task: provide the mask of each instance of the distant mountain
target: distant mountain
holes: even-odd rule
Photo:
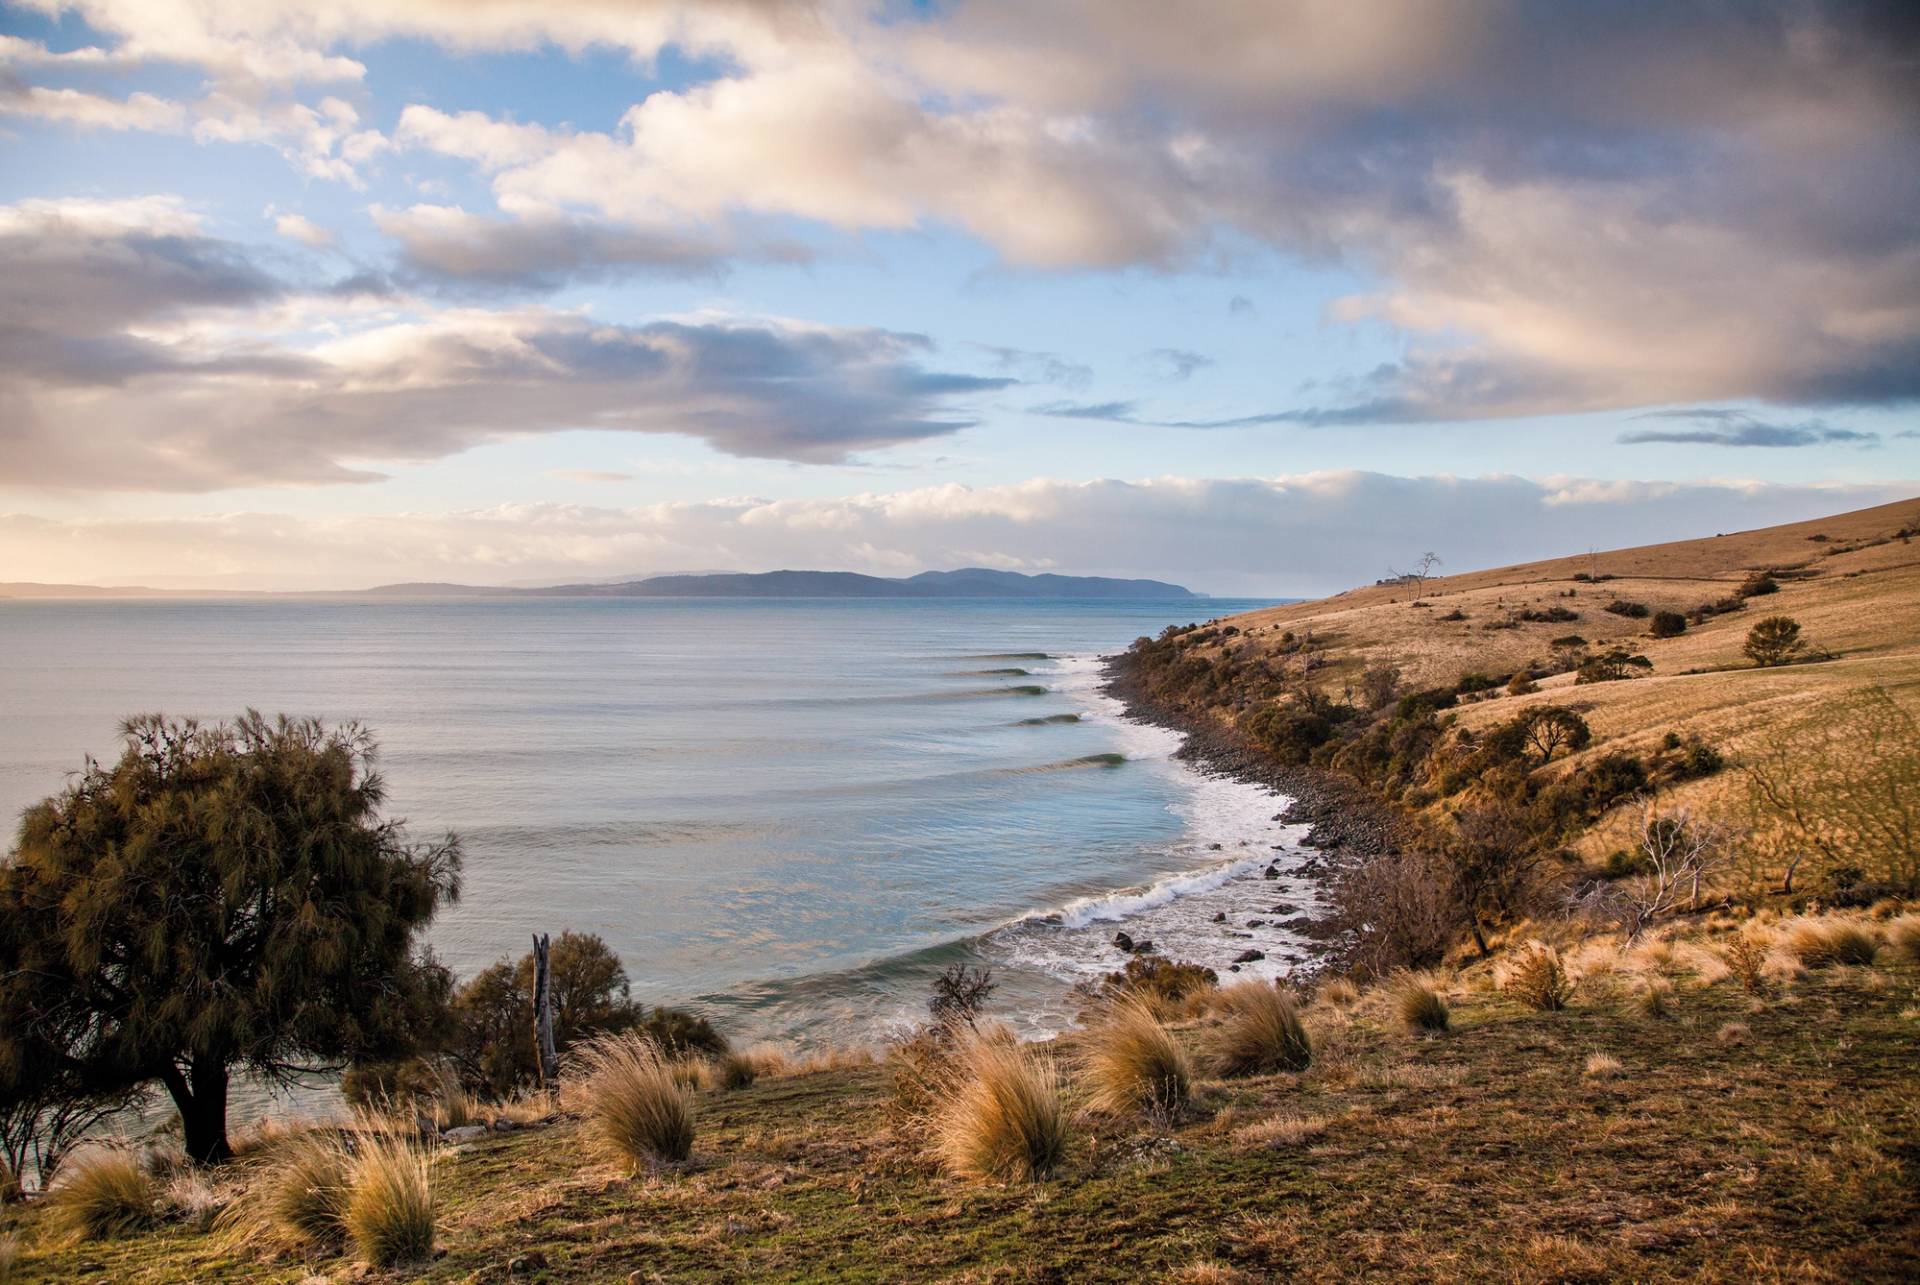
[[[1069,576],[1053,574],[1032,575],[981,568],[969,568],[952,571],[926,572],[907,578],[881,578],[857,573],[783,570],[773,572],[659,576],[632,582],[563,585],[521,592],[558,596],[949,599],[966,598],[1190,599],[1201,597],[1180,586],[1153,580]]]

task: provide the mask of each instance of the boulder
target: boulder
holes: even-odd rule
[[[1235,959],[1234,964],[1241,964],[1260,961],[1266,958],[1265,954],[1257,949],[1249,949],[1240,953]]]
[[[1135,943],[1130,934],[1124,931],[1118,931],[1113,939],[1113,945],[1124,952],[1133,953],[1136,948]]]
[[[445,1141],[456,1144],[472,1142],[488,1136],[489,1128],[485,1125],[471,1125],[446,1129],[441,1136]]]

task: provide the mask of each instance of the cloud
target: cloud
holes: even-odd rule
[[[800,566],[894,574],[971,564],[1164,578],[1216,593],[1317,594],[1368,582],[1431,547],[1454,571],[1555,554],[1646,543],[1795,520],[1913,496],[1915,483],[1856,486],[1723,485],[1585,481],[1580,479],[1405,477],[1345,471],[1262,478],[1041,479],[991,488],[948,485],[816,499],[735,499],[622,507],[557,504],[518,504],[442,512],[335,514],[230,513],[184,518],[59,519],[0,514],[0,560],[22,578],[220,587],[355,587],[402,580],[557,581],[724,566],[753,570]]]
[[[558,468],[545,470],[545,475],[560,480],[586,484],[616,484],[634,480],[635,475],[625,472],[596,470],[573,468]]]
[[[770,242],[750,251],[698,230],[638,229],[561,215],[538,215],[524,219],[479,216],[455,207],[420,204],[401,211],[373,206],[375,224],[399,244],[401,271],[420,281],[442,285],[547,292],[574,281],[615,279],[636,275],[671,277],[716,276],[736,257],[799,263],[809,257],[805,249],[790,242]]]
[[[999,369],[1016,373],[1023,382],[1048,384],[1070,388],[1084,388],[1091,382],[1094,372],[1090,366],[1065,359],[1056,353],[977,343],[969,345],[990,355]]]
[[[334,243],[333,234],[299,213],[289,212],[276,216],[275,229],[278,234],[315,249],[330,249]]]
[[[439,458],[487,441],[578,428],[687,435],[728,454],[811,462],[841,462],[857,452],[951,434],[971,425],[955,402],[1014,382],[928,369],[929,339],[896,331],[719,315],[614,324],[540,307],[501,310],[433,307],[389,294],[378,281],[299,286],[267,273],[241,247],[204,235],[197,218],[175,199],[124,202],[25,202],[0,208],[0,318],[0,398],[9,428],[0,438],[0,475],[17,485],[86,489],[209,490],[242,485],[370,481],[382,463]],[[338,334],[316,341],[313,328],[321,321]]]
[[[1181,382],[1189,379],[1196,370],[1213,365],[1213,359],[1203,354],[1177,348],[1156,348],[1143,355],[1142,360],[1158,378],[1174,382]]]
[[[1878,433],[1835,428],[1819,420],[1796,423],[1778,423],[1759,420],[1747,412],[1720,408],[1696,408],[1648,412],[1634,418],[1683,421],[1709,426],[1700,428],[1634,430],[1623,433],[1616,439],[1623,444],[1663,443],[1775,448],[1844,443],[1871,445],[1881,441]]]
[[[175,131],[183,128],[188,114],[180,105],[140,91],[122,100],[69,88],[57,88],[19,83],[0,71],[0,114],[26,116],[90,128],[121,130]]]

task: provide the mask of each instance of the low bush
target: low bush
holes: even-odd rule
[[[600,1140],[634,1169],[684,1161],[690,1156],[695,1132],[695,1107],[692,1093],[675,1079],[672,1066],[658,1045],[647,1037],[634,1034],[600,1036],[583,1047],[580,1060],[586,1072],[583,1088],[587,1115]]]
[[[1141,955],[1131,958],[1123,968],[1107,974],[1095,989],[1095,996],[1105,1002],[1140,996],[1152,1002],[1181,1003],[1191,996],[1215,989],[1218,985],[1218,975],[1212,968],[1155,955]]]
[[[1209,1032],[1206,1041],[1207,1063],[1215,1073],[1225,1076],[1242,1076],[1304,1071],[1312,1062],[1313,1046],[1292,996],[1269,983],[1250,982],[1232,987],[1221,996],[1227,1013],[1220,1025]]]
[[[1785,616],[1773,616],[1762,619],[1750,629],[1743,647],[1744,652],[1758,667],[1771,667],[1785,665],[1800,656],[1807,646],[1801,636],[1801,626],[1796,620]]]
[[[1656,977],[1649,979],[1635,998],[1635,1006],[1643,1016],[1654,1019],[1663,1019],[1671,1015],[1675,993],[1674,984],[1663,978]]]
[[[1539,685],[1532,675],[1524,670],[1515,674],[1508,684],[1507,689],[1509,694],[1515,696],[1522,696],[1535,693],[1540,690]]]
[[[1650,623],[1649,632],[1653,638],[1664,639],[1675,637],[1685,633],[1687,626],[1687,618],[1679,612],[1663,610],[1654,614]]]
[[[731,1050],[719,1058],[715,1065],[714,1076],[717,1086],[726,1091],[736,1091],[751,1086],[758,1077],[760,1068],[757,1060],[745,1053]]]
[[[1397,974],[1389,984],[1389,993],[1399,1020],[1407,1030],[1417,1033],[1442,1033],[1450,1028],[1450,1010],[1445,998],[1436,987],[1416,973],[1404,971]]]
[[[1029,1047],[1015,1042],[967,1037],[956,1050],[953,1073],[934,1120],[934,1152],[950,1171],[962,1176],[986,1180],[1038,1180],[1050,1174],[1064,1158],[1070,1129],[1068,1113],[1052,1063]]]
[[[1758,996],[1766,992],[1765,963],[1765,950],[1746,932],[1736,934],[1724,953],[1723,957],[1730,973],[1748,994]]]
[[[350,1189],[350,1157],[337,1134],[314,1132],[288,1138],[271,1148],[241,1197],[218,1217],[216,1226],[236,1248],[253,1247],[289,1254],[306,1254],[337,1246],[345,1236],[345,1215]]]
[[[1191,1069],[1186,1053],[1149,1006],[1137,1000],[1124,1000],[1112,1006],[1104,1019],[1088,1033],[1081,1062],[1083,1074],[1091,1089],[1089,1103],[1097,1110],[1121,1114],[1139,1110],[1168,1119],[1185,1106],[1191,1090]]]
[[[1541,1011],[1558,1011],[1564,1009],[1571,999],[1574,987],[1557,950],[1550,946],[1536,941],[1523,948],[1509,964],[1502,985],[1503,992],[1525,1006]]]
[[[1580,620],[1579,614],[1564,607],[1555,605],[1542,609],[1525,609],[1516,614],[1518,620],[1530,623],[1560,623]]]
[[[1734,592],[1734,596],[1739,599],[1747,599],[1779,592],[1779,585],[1770,573],[1757,572],[1750,575]]]
[[[350,1188],[343,1216],[344,1229],[364,1262],[381,1268],[425,1260],[433,1254],[436,1210],[431,1155],[417,1143],[400,1134],[385,1129],[360,1133],[350,1171]]]
[[[1588,684],[1624,680],[1635,676],[1635,671],[1644,671],[1653,669],[1652,663],[1646,656],[1634,653],[1625,648],[1616,647],[1587,659],[1576,670],[1576,684]]]
[[[153,1181],[136,1154],[121,1150],[101,1150],[70,1160],[62,1166],[45,1198],[46,1224],[54,1240],[68,1243],[112,1237],[154,1224],[156,1192]]]
[[[1622,599],[1614,599],[1602,609],[1609,613],[1632,619],[1644,619],[1650,615],[1650,610],[1646,604]]]

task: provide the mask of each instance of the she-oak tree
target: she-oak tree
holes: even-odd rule
[[[236,1067],[282,1085],[308,1073],[405,1053],[443,1021],[451,979],[414,941],[441,904],[457,899],[461,853],[457,836],[412,845],[399,822],[380,818],[385,786],[373,770],[374,742],[357,724],[329,728],[314,720],[267,720],[251,710],[235,723],[206,727],[147,714],[124,724],[125,752],[111,768],[90,760],[69,787],[23,814],[16,849],[0,866],[0,1103],[43,1095],[52,1074],[75,1091],[102,1093],[158,1080],[179,1109],[187,1153],[203,1163],[227,1158],[227,1088]]]

